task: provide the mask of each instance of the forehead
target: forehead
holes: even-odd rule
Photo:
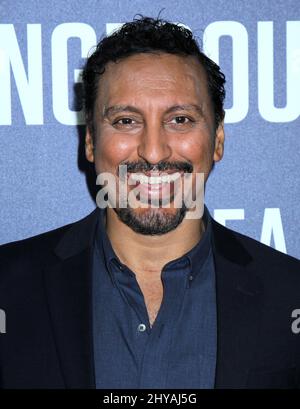
[[[98,93],[97,102],[102,105],[120,103],[125,103],[149,100],[156,104],[164,101],[168,98],[176,99],[178,103],[210,103],[208,91],[206,72],[196,57],[189,56],[188,57],[163,53],[145,53],[143,54],[137,54],[121,60],[116,63],[111,62],[107,64],[104,74],[100,78],[98,86]]]

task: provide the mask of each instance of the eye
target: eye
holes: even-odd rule
[[[111,126],[119,132],[136,132],[140,130],[143,125],[143,122],[141,118],[134,117],[130,116],[131,117],[121,116],[117,116],[119,117],[112,118],[111,121]]]
[[[131,125],[136,122],[134,120],[130,118],[125,117],[123,118],[118,119],[113,122],[113,125]]]
[[[196,121],[192,118],[184,115],[177,115],[177,116],[170,118],[166,123],[166,124],[169,128],[170,129],[181,131],[186,131],[193,127]]]
[[[180,124],[186,124],[190,122],[191,122],[190,118],[189,118],[185,116],[176,116],[176,117],[172,119],[171,123]]]

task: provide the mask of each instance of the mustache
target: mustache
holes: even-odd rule
[[[156,171],[160,172],[167,171],[181,171],[187,173],[193,173],[193,165],[188,162],[181,161],[171,162],[162,161],[157,164],[153,164],[146,162],[136,161],[134,162],[123,162],[122,165],[127,165],[127,172],[130,173],[154,172]]]

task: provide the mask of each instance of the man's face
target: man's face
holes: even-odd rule
[[[183,179],[183,172],[191,172],[194,184],[196,173],[203,173],[206,182],[214,161],[222,159],[224,138],[223,123],[215,130],[215,120],[205,72],[199,62],[194,57],[183,57],[164,53],[158,54],[149,53],[131,56],[117,63],[109,63],[100,79],[98,93],[94,113],[94,132],[93,139],[88,129],[86,136],[86,155],[88,160],[94,162],[97,175],[103,172],[108,172],[116,176],[118,198],[119,165],[127,164],[129,176],[140,174],[151,177],[140,184],[140,201],[149,199],[160,204],[154,208],[150,204],[143,207],[129,207],[122,209],[117,205],[116,212],[121,220],[137,232],[144,234],[162,234],[174,229],[182,222],[187,210],[185,206],[178,208],[172,205],[176,194],[172,178],[164,179],[169,182],[162,183],[160,179],[151,179],[154,175],[180,173]],[[161,200],[169,191],[170,207],[161,207]],[[137,184],[130,184],[127,180],[127,192],[135,188]]]

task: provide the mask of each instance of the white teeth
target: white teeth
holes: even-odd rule
[[[148,183],[151,184],[157,184],[162,183],[162,177],[149,177],[148,179]]]
[[[175,181],[181,177],[181,174],[178,172],[175,173],[170,175],[170,177],[171,181]]]
[[[154,184],[169,183],[173,182],[181,176],[179,172],[176,172],[176,173],[168,175],[158,176],[152,176],[148,177],[148,176],[141,174],[136,174],[132,173],[130,176],[130,179],[135,182],[138,181],[143,184],[148,184],[152,185]]]

